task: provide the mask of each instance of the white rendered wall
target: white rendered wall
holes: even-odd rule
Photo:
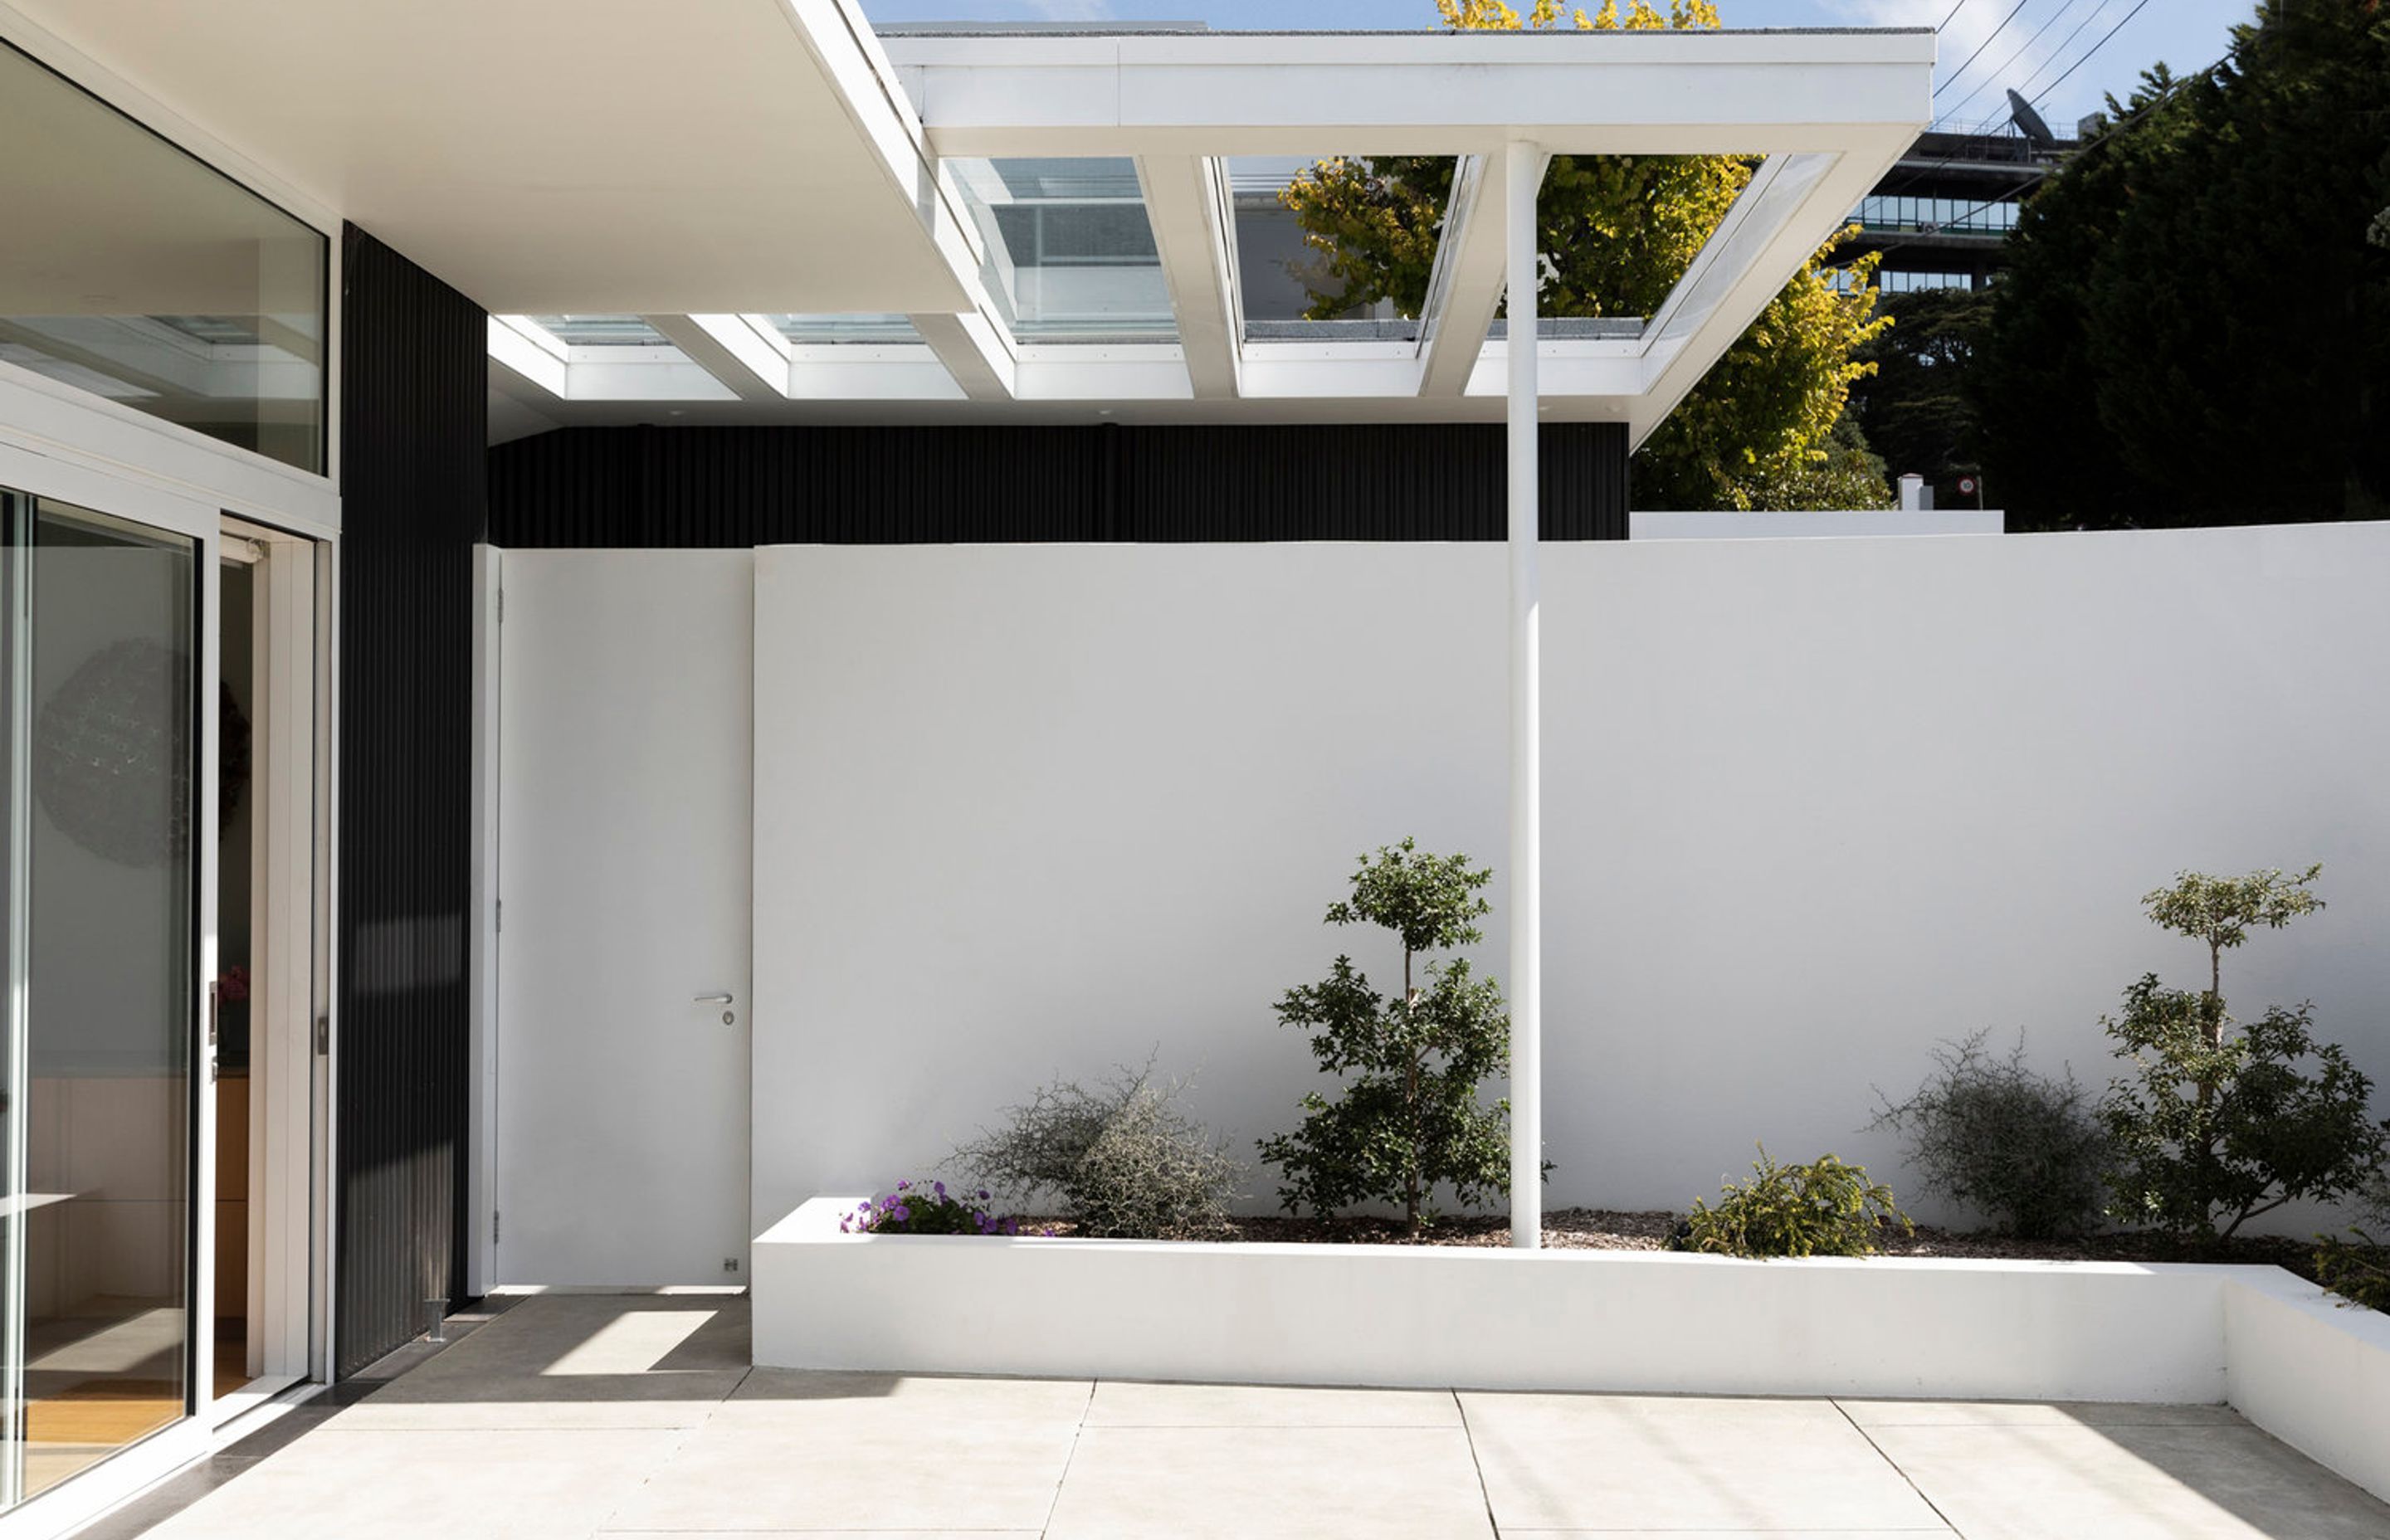
[[[2319,1029],[2390,1081],[2390,796],[2379,661],[2390,653],[2390,526],[2378,524],[1938,540],[1698,541],[1548,546],[1545,572],[1547,1132],[1552,1206],[1677,1207],[1744,1167],[1755,1138],[1787,1160],[1833,1149],[1903,1181],[1895,1139],[1867,1133],[1874,1085],[1912,1086],[1937,1038],[2024,1026],[2035,1059],[2104,1084],[2111,1060],[2097,1019],[2145,969],[2190,983],[2204,956],[2139,918],[2138,897],[2184,866],[2222,872],[2322,859],[2331,909],[2228,958],[2226,992],[2243,1007],[2313,997]],[[1317,923],[1362,850],[1407,835],[1494,863],[1503,846],[1502,549],[1416,545],[777,548],[757,554],[754,1207],[758,1230],[815,1192],[880,1188],[939,1158],[1043,1078],[1145,1059],[1200,1074],[1196,1107],[1241,1143],[1290,1126],[1313,1075],[1301,1036],[1275,1025],[1272,1001],[1346,948],[1381,981],[1394,964],[1380,938]],[[1499,973],[1506,938],[1497,913],[1478,960]]]

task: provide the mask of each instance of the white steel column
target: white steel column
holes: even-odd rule
[[[1539,528],[1536,287],[1539,279],[1536,202],[1545,158],[1536,144],[1513,142],[1506,148],[1508,447],[1508,524],[1510,564],[1510,884],[1511,1028],[1510,1116],[1510,1195],[1512,1246],[1539,1249],[1542,1213],[1540,858]]]

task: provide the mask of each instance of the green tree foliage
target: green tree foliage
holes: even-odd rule
[[[2367,240],[2368,225],[2390,193],[2390,9],[2376,0],[2264,0],[2222,67],[2185,81],[2153,70],[2128,102],[2109,104],[2114,125],[2026,202],[1972,384],[1994,493],[2024,522],[2038,526],[2250,522],[2380,516],[2390,493],[2390,251]]]
[[[2121,1016],[2102,1022],[2131,1071],[2112,1084],[2100,1115],[2115,1152],[2110,1213],[2120,1222],[2153,1226],[2200,1238],[2230,1238],[2249,1220],[2295,1200],[2331,1201],[2358,1189],[2381,1169],[2390,1144],[2390,1126],[2371,1118],[2371,1084],[2339,1046],[2315,1040],[2312,1006],[2270,1009],[2246,1024],[2230,1018],[2220,987],[2220,954],[2242,944],[2254,929],[2276,929],[2323,905],[2310,890],[2319,867],[2292,877],[2272,869],[2232,879],[2189,873],[2144,898],[2144,907],[2157,924],[2207,945],[2212,971],[2204,990],[2168,989],[2149,974],[2127,989]]]
[[[1881,507],[1892,500],[1880,468],[1847,430],[1835,435],[1852,383],[1870,367],[1853,354],[1888,323],[1874,315],[1873,257],[1828,267],[1839,237],[1815,255],[1643,445],[1635,464],[1638,506],[1651,508]],[[1542,314],[1565,317],[1646,316],[1655,312],[1751,178],[1754,160],[1724,156],[1555,156],[1538,197],[1538,241],[1547,267],[1537,303]],[[1451,157],[1373,157],[1321,160],[1282,193],[1317,258],[1309,314],[1324,319],[1383,302],[1414,318],[1424,305],[1456,163]],[[1709,28],[1720,24],[1710,0],[1673,0],[1664,13],[1646,0],[1607,1],[1591,14],[1536,0],[1524,18],[1502,0],[1436,0],[1443,24],[1457,30]]]
[[[1913,1234],[1912,1223],[1896,1208],[1891,1188],[1870,1179],[1863,1167],[1842,1161],[1831,1152],[1807,1164],[1777,1165],[1761,1146],[1749,1184],[1726,1183],[1716,1206],[1697,1198],[1678,1234],[1677,1249],[1747,1257],[1857,1256],[1874,1254],[1886,1229]]]
[[[2359,1216],[2345,1235],[2321,1237],[2313,1257],[2318,1281],[2355,1304],[2390,1313],[2390,1173],[2377,1172],[2358,1195],[2353,1205]]]
[[[1427,1224],[1432,1192],[1447,1186],[1463,1205],[1509,1189],[1508,1100],[1486,1107],[1478,1099],[1481,1084],[1509,1071],[1509,1023],[1497,983],[1475,978],[1465,957],[1418,965],[1423,955],[1473,943],[1483,937],[1474,921],[1490,911],[1479,893],[1492,877],[1461,855],[1425,855],[1409,838],[1360,861],[1350,897],[1329,907],[1326,924],[1373,924],[1394,933],[1403,958],[1401,993],[1384,996],[1342,955],[1324,982],[1289,990],[1277,1007],[1280,1023],[1305,1031],[1321,1071],[1345,1079],[1342,1096],[1332,1101],[1315,1091],[1302,1100],[1305,1115],[1297,1131],[1260,1141],[1261,1155],[1285,1174],[1279,1193],[1285,1208],[1328,1213],[1368,1200],[1400,1203],[1414,1235]]]
[[[1934,487],[1937,507],[1972,506],[1956,485],[1960,477],[1980,473],[1976,412],[1967,383],[1993,304],[1992,291],[1952,289],[1886,294],[1878,302],[1893,326],[1860,348],[1856,357],[1875,366],[1873,374],[1853,382],[1847,420],[1856,420],[1867,443],[1892,474],[1919,473]]]

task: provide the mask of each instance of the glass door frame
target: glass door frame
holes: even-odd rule
[[[55,1534],[129,1496],[177,1467],[210,1453],[212,1431],[214,1188],[214,1110],[208,986],[217,974],[217,819],[195,815],[194,957],[187,1022],[190,1072],[187,1077],[188,1251],[186,1256],[186,1404],[183,1417],[88,1469],[0,1515],[0,1540],[21,1534]],[[220,648],[222,534],[220,511],[206,502],[136,481],[20,449],[0,440],[0,484],[40,499],[68,503],[189,539],[197,550],[199,581],[195,622],[198,653],[193,707],[198,727],[194,809],[217,807]]]

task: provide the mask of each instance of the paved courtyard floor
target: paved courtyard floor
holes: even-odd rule
[[[1599,1535],[1947,1535],[2081,1540],[2390,1540],[2390,1509],[2220,1407],[1989,1404],[1340,1390],[832,1374],[749,1368],[745,1301],[732,1297],[559,1295],[531,1298],[477,1323],[443,1350],[408,1349],[371,1378],[341,1386],[88,1532],[89,1540],[317,1537],[547,1540],[1001,1534],[1096,1540],[1172,1537]]]

